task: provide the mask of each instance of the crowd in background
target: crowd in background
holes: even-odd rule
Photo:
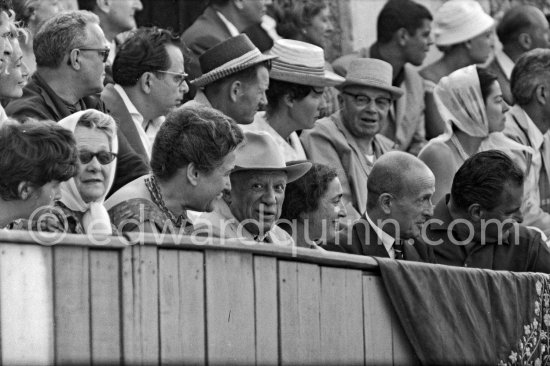
[[[327,63],[324,48],[333,28],[329,6],[322,0],[297,0],[272,7],[267,15],[265,0],[210,0],[204,12],[181,36],[165,28],[137,27],[133,14],[143,9],[140,0],[80,0],[76,3],[56,1],[0,0],[0,174],[0,227],[13,230],[35,230],[92,235],[121,235],[127,232],[181,233],[188,236],[251,241],[261,245],[295,245],[324,253],[330,251],[452,265],[516,271],[550,272],[550,85],[550,26],[543,12],[530,4],[513,7],[497,22],[474,0],[449,0],[433,13],[413,0],[388,0],[378,15],[376,43]],[[423,62],[433,43],[443,55],[429,66]],[[503,49],[494,51],[495,36]]]

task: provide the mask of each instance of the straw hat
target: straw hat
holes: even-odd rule
[[[308,172],[312,165],[310,162],[295,163],[291,165],[287,165],[278,145],[272,136],[266,132],[256,132],[244,131],[245,141],[236,149],[236,156],[235,167],[232,172],[251,170],[276,171],[286,171],[289,183],[298,179]]]
[[[287,39],[281,39],[276,41],[274,46],[271,51],[271,54],[279,58],[272,60],[272,68],[270,71],[270,78],[278,80],[303,85],[307,85],[317,87],[334,86],[342,83],[345,79],[325,69],[324,49],[309,43]]]
[[[276,56],[262,54],[254,45],[245,34],[240,34],[221,43],[203,53],[199,58],[201,69],[203,75],[190,82],[199,88],[220,79],[260,63],[276,58]]]
[[[436,46],[447,46],[461,43],[469,40],[485,32],[495,25],[495,21],[491,16],[485,13],[482,7],[477,1],[471,0],[451,0],[443,4],[437,11],[434,16],[433,27],[433,33]]]
[[[392,85],[393,69],[391,65],[384,61],[371,58],[358,58],[353,60],[350,64],[344,83],[337,87],[342,91],[346,86],[355,85],[367,86],[389,91],[393,98],[397,99],[403,95],[403,90],[400,88]]]

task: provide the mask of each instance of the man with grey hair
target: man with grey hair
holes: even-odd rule
[[[504,15],[497,28],[497,34],[499,39],[503,46],[501,51],[496,51],[494,60],[487,68],[497,75],[505,101],[511,105],[514,103],[510,85],[510,78],[514,64],[522,54],[536,48],[546,48],[550,47],[550,30],[548,21],[542,11],[536,7],[531,5],[519,5],[508,10]]]
[[[78,111],[91,108],[106,112],[105,106],[97,95],[103,90],[104,64],[109,53],[108,43],[99,25],[98,16],[86,11],[71,11],[57,14],[44,23],[35,36],[33,47],[37,64],[37,70],[23,90],[23,96],[10,102],[6,109],[7,115],[19,119],[30,118],[58,121]],[[113,192],[120,187],[138,177],[148,173],[148,167],[129,145],[124,135],[118,131],[119,149],[116,177],[112,188]]]
[[[323,247],[329,250],[346,252],[352,254],[382,257],[415,261],[436,262],[432,248],[416,240],[421,236],[423,224],[433,215],[433,207],[431,198],[435,190],[435,178],[432,172],[422,161],[410,154],[398,151],[392,151],[381,156],[374,164],[367,183],[368,192],[367,209],[363,216],[355,222],[349,231],[342,231],[336,243]]]
[[[548,236],[550,236],[550,136],[548,132],[550,124],[550,50],[539,48],[523,54],[517,61],[511,75],[511,91],[516,104],[506,114],[506,120],[504,132],[510,138],[533,149],[533,154],[517,152],[513,158],[526,170],[525,195],[522,206],[522,211],[524,218],[524,224],[539,228]]]

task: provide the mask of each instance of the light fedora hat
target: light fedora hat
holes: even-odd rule
[[[203,53],[199,58],[202,75],[190,82],[198,87],[203,86],[230,75],[263,62],[276,58],[276,56],[262,54],[258,49],[244,33],[224,41]]]
[[[244,134],[244,141],[236,150],[236,154],[235,167],[232,172],[253,170],[274,171],[286,171],[289,182],[297,180],[309,171],[312,165],[310,162],[305,162],[295,163],[287,165],[283,155],[274,138],[268,132],[254,132],[246,131]]]
[[[370,58],[357,58],[351,62],[344,82],[337,87],[341,90],[347,86],[354,85],[368,86],[388,91],[394,98],[398,98],[402,96],[404,92],[401,88],[392,85],[393,69],[389,63],[381,60]]]
[[[492,28],[495,24],[494,19],[484,11],[482,7],[477,1],[471,0],[453,0],[445,2],[434,14],[434,20],[432,26],[436,46],[448,46],[464,42],[482,34]]]
[[[270,54],[278,57],[272,61],[272,67],[270,71],[270,78],[277,80],[303,85],[307,85],[316,87],[335,86],[344,82],[345,79],[330,71],[325,70],[325,61],[323,49],[312,44],[295,40],[285,39],[280,39],[275,42]]]

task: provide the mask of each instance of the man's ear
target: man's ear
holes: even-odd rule
[[[236,102],[237,102],[242,93],[242,89],[243,85],[241,81],[237,80],[235,80],[235,81],[231,83],[229,90],[230,96],[231,101],[235,103]]]
[[[288,108],[292,108],[294,105],[294,99],[289,95],[291,94],[285,94],[283,97],[283,101],[286,106],[288,106]]]
[[[18,191],[17,191],[19,199],[24,200],[26,200],[33,195],[31,194],[36,190],[35,186],[31,183],[27,181],[23,181],[19,183],[18,187]]]
[[[542,84],[540,84],[535,88],[534,95],[535,100],[540,104],[543,105],[547,104],[547,99],[549,96],[550,90],[546,85]]]
[[[116,0],[96,0],[96,5],[98,9],[105,13],[109,13],[111,9],[110,6],[110,2],[113,1],[118,1]]]
[[[398,29],[395,35],[397,42],[400,46],[406,46],[407,43],[410,37],[410,35],[408,31],[404,28],[399,28],[401,29]]]
[[[73,69],[78,70],[80,70],[81,66],[79,59],[80,53],[81,52],[77,49],[74,49],[69,53],[67,63],[68,65],[73,67]]]
[[[472,222],[476,223],[480,222],[483,217],[485,213],[485,211],[479,204],[475,203],[469,206],[467,210],[469,218],[470,218]]]
[[[144,72],[139,79],[138,82],[140,85],[141,90],[146,94],[150,94],[151,92],[153,82],[152,78],[153,76],[152,72]]]
[[[527,33],[520,33],[517,40],[522,49],[526,51],[531,50],[532,46],[532,41],[531,36]]]
[[[393,196],[391,194],[387,193],[382,193],[378,198],[377,202],[379,207],[384,213],[388,215],[391,214]]]
[[[191,185],[196,186],[199,184],[199,177],[200,173],[198,169],[196,168],[195,164],[191,162],[191,163],[188,164],[186,168],[183,168],[187,170],[186,171],[187,178]]]

